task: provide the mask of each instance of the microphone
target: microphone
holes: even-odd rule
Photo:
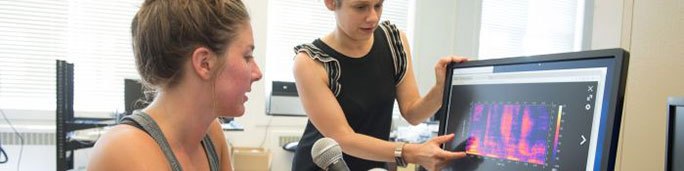
[[[350,171],[347,165],[343,159],[342,150],[338,143],[334,140],[330,138],[325,137],[320,139],[315,142],[312,148],[311,153],[312,158],[314,163],[319,167],[325,170],[332,171]]]

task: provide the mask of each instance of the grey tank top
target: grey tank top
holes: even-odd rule
[[[122,119],[121,124],[131,125],[144,131],[154,139],[160,147],[164,154],[170,166],[173,171],[181,171],[183,170],[179,162],[175,156],[167,140],[161,131],[157,124],[150,116],[143,112],[136,110],[131,115],[127,116]],[[209,165],[211,171],[219,171],[219,160],[218,155],[215,149],[211,139],[207,133],[201,141],[201,143],[205,152],[206,153]]]

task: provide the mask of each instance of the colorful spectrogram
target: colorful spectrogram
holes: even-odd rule
[[[545,164],[548,146],[547,139],[549,128],[549,105],[517,104],[477,103],[473,103],[471,111],[470,122],[468,129],[469,138],[466,145],[466,152],[470,154],[485,156],[503,159],[540,164]]]

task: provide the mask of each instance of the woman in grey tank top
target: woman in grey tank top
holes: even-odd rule
[[[241,0],[146,0],[133,19],[131,27],[132,31],[133,49],[137,68],[143,83],[154,91],[156,96],[149,106],[123,119],[120,124],[112,128],[98,140],[88,166],[89,170],[232,170],[229,152],[221,127],[217,120],[219,116],[237,117],[243,115],[245,110],[244,104],[247,100],[246,93],[250,91],[252,83],[261,79],[261,72],[252,56],[254,44],[249,14]]]

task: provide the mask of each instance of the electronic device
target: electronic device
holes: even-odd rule
[[[148,100],[145,96],[145,89],[139,80],[129,79],[124,79],[124,98],[125,114],[128,115],[132,114],[133,110],[141,109],[147,106],[151,100],[151,99]]]
[[[296,116],[307,117],[300,100],[298,94],[295,82],[273,81],[272,84],[272,90],[267,103],[266,113],[269,115],[280,116]]]
[[[312,147],[311,154],[313,162],[319,167],[325,170],[330,171],[348,171],[350,170],[347,165],[343,158],[342,150],[338,143],[334,139],[325,137],[320,139],[316,141]]]
[[[667,131],[666,136],[666,146],[665,169],[667,171],[673,171],[684,170],[684,163],[680,162],[684,160],[684,97],[672,97],[668,99]]]
[[[449,64],[446,75],[444,95],[439,135],[455,134],[454,140],[443,145],[444,149],[451,151],[465,151],[468,155],[449,164],[450,169],[482,171],[487,170],[529,171],[542,170],[546,171],[567,170],[613,170],[620,127],[629,53],[622,49],[598,50],[467,62]]]

